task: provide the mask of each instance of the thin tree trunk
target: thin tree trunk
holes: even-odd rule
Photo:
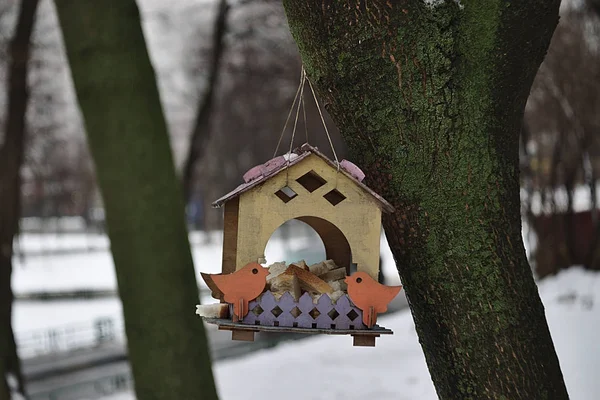
[[[440,399],[567,399],[568,397],[535,282],[527,262],[521,236],[518,145],[524,107],[532,81],[546,51],[558,19],[559,0],[531,0],[526,2],[484,1],[396,1],[382,0],[347,2],[335,1],[283,0],[292,33],[298,44],[307,73],[337,124],[354,160],[367,172],[367,183],[393,203],[397,211],[384,219],[385,230],[406,291],[417,330],[435,387]]]
[[[107,228],[123,307],[129,354],[138,399],[217,399],[203,324],[194,316],[194,305],[198,303],[199,297],[185,223],[182,189],[174,167],[165,120],[163,115],[154,73],[143,36],[138,8],[134,0],[103,0],[100,6],[96,0],[57,0],[56,4],[77,95],[84,119],[90,148],[95,164],[106,211]]]
[[[226,24],[229,7],[227,0],[220,0],[215,21],[213,30],[212,59],[209,66],[207,88],[199,105],[190,141],[189,151],[184,164],[183,173],[184,198],[186,202],[190,200],[194,181],[194,171],[199,162],[203,157],[207,149],[210,137],[210,119],[213,111],[214,93],[218,79],[221,59],[225,48],[224,39],[226,31]]]
[[[10,375],[16,382],[16,391],[25,396],[24,382],[12,326],[12,311],[13,295],[11,286],[13,241],[18,232],[20,211],[20,196],[21,180],[20,171],[23,161],[26,124],[25,120],[29,95],[27,76],[31,36],[34,24],[38,0],[21,0],[15,32],[10,45],[10,58],[8,82],[8,109],[4,141],[0,146],[0,399],[11,399],[11,391],[7,379]]]

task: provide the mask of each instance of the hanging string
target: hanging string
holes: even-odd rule
[[[300,100],[297,107],[295,119],[293,128],[292,133],[292,137],[290,142],[289,153],[291,155],[296,130],[302,101],[306,77],[304,70],[303,68],[302,70],[301,81]],[[289,157],[288,159],[288,164],[289,162]]]
[[[311,82],[310,79],[306,78],[308,82],[315,102],[325,131],[332,151],[334,156],[338,171],[339,173],[339,167],[340,169],[339,161],[336,152],[334,148],[333,143],[326,124],[323,116],[322,111]]]
[[[301,98],[300,98],[303,114],[303,119],[305,131],[306,144],[307,143],[309,142],[308,135],[308,131],[306,114],[305,103],[303,93],[303,89],[302,91]],[[304,80],[306,80],[306,74],[303,66],[302,70],[304,74]],[[303,87],[305,86],[304,84]]]
[[[286,185],[289,180],[289,168],[295,135],[301,107],[302,102],[306,76],[302,68],[301,83],[300,90],[299,99],[297,107],[296,112],[290,143],[288,154],[286,172]],[[295,105],[293,104],[292,108]]]
[[[304,67],[302,66],[300,78],[300,82],[295,95],[294,100],[291,106],[285,123],[278,141],[273,157],[275,158],[286,130],[294,108],[296,108],[296,112],[289,149],[287,163],[289,167],[297,125],[299,117],[300,108],[302,108],[305,131],[306,141],[308,144],[308,132],[305,106],[304,99],[304,87],[307,80],[314,100],[331,149],[334,157],[338,173],[340,170],[340,164],[329,132],[318,100],[312,84],[310,80],[307,76]],[[336,188],[337,186],[337,174],[336,176]]]
[[[281,133],[274,153],[273,158],[275,158],[279,149],[282,140],[289,122],[291,116],[295,105],[300,93],[302,88],[303,88],[305,79],[304,69],[302,69],[301,74],[300,82],[295,95],[294,100],[291,106],[285,123]]]

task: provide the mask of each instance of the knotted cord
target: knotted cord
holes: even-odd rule
[[[300,82],[295,95],[283,128],[278,141],[273,157],[275,158],[286,130],[294,108],[296,108],[296,113],[291,138],[287,162],[289,164],[293,146],[300,110],[302,107],[306,139],[307,144],[308,142],[308,134],[304,96],[304,87],[307,80],[320,117],[320,118],[334,157],[338,172],[339,172],[340,166],[338,158],[328,129],[322,112],[321,106],[318,100],[312,84],[310,80],[307,76],[304,67],[301,68]]]
[[[291,106],[285,123],[280,135],[276,148],[274,153],[273,158],[275,158],[279,149],[282,140],[289,122],[291,116],[295,105],[302,88],[304,85],[304,69],[302,69],[301,74],[300,82],[297,89],[296,93],[294,97],[294,100]]]

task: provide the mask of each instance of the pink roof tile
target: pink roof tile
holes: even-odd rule
[[[304,144],[300,148],[295,150],[290,156],[279,156],[272,159],[263,164],[253,167],[244,174],[244,183],[222,197],[215,201],[212,205],[217,208],[222,206],[228,201],[251,189],[287,168],[299,163],[311,154],[315,154],[334,168],[338,168],[337,164],[322,153],[315,147],[308,144]],[[383,210],[390,213],[394,211],[394,207],[388,202],[375,192],[362,183],[365,176],[364,172],[356,165],[347,160],[341,160],[339,170],[374,198]]]

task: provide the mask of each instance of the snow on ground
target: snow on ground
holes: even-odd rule
[[[395,400],[404,399],[437,399],[416,334],[410,313],[402,312],[397,315],[380,318],[379,323],[395,331],[393,336],[378,338],[376,348],[353,348],[351,337],[333,337],[323,336],[296,343],[283,344],[274,349],[228,362],[217,363],[215,367],[215,375],[220,395],[223,400],[260,398],[267,383],[271,393],[285,393],[288,400],[303,399],[342,399],[346,400],[359,399]],[[271,374],[277,370],[276,376]],[[232,381],[240,384],[232,385]],[[270,375],[273,379],[266,380]]]
[[[238,359],[216,363],[214,367],[216,381],[221,399],[230,400],[279,397],[284,393],[287,400],[314,399],[329,400],[333,399],[356,400],[368,398],[380,400],[417,399],[422,400],[437,399],[418,340],[410,313],[405,311],[379,319],[381,324],[394,330],[394,336],[378,338],[377,348],[352,348],[350,338],[321,336],[299,342],[287,343]],[[545,279],[539,286],[540,294],[546,307],[546,313],[571,400],[595,400],[600,397],[600,382],[597,378],[597,373],[600,369],[600,343],[596,338],[600,324],[600,274],[573,267],[555,277]],[[134,400],[133,393],[123,393],[105,400]]]
[[[557,276],[545,279],[539,285],[540,294],[546,308],[546,314],[563,373],[571,400],[595,400],[600,398],[600,381],[597,376],[600,369],[600,343],[597,336],[600,331],[600,273],[588,271],[578,267],[573,267],[562,272]]]
[[[254,398],[264,393],[265,375],[277,370],[277,379],[268,379],[270,391],[282,393],[290,387],[294,387],[292,400],[303,398],[352,400],[369,396],[379,399],[432,399],[436,397],[418,341],[410,313],[403,312],[381,318],[381,324],[396,331],[394,336],[379,338],[377,348],[352,348],[350,338],[322,336],[299,342],[289,343],[239,359],[216,363],[215,374],[222,400]],[[554,277],[543,280],[538,287],[546,308],[546,313],[569,392],[573,400],[594,400],[600,396],[600,381],[595,376],[600,367],[600,344],[595,337],[600,328],[600,274],[573,267]],[[111,289],[116,287],[113,265],[105,238],[86,239],[75,235],[53,237],[44,236],[25,236],[22,240],[23,247],[34,251],[41,246],[51,246],[63,248],[88,246],[90,242],[105,249],[89,253],[61,254],[47,257],[27,257],[23,260],[16,258],[13,285],[17,294],[35,290]],[[16,302],[14,320],[17,333],[83,322],[91,323],[94,319],[106,317],[121,317],[121,307],[117,298],[92,300],[43,302]],[[309,235],[285,242],[279,237],[273,237],[265,252],[269,262],[300,256],[312,257],[323,252],[322,245]],[[218,231],[208,238],[201,234],[189,235],[197,271],[219,272],[221,263],[221,237]],[[382,256],[383,270],[391,285],[399,282],[390,249],[382,236]],[[132,400],[132,393],[125,393],[110,400]],[[243,379],[240,385],[231,385],[232,380],[238,382]]]
[[[46,257],[28,257],[15,259],[12,280],[12,287],[16,294],[35,292],[48,292],[77,289],[86,290],[103,290],[116,288],[116,278],[112,258],[108,250],[102,252],[88,253],[77,253]]]
[[[81,245],[89,240],[95,242],[99,247],[104,246],[103,250],[90,253],[80,252],[47,256],[21,257],[16,257],[12,281],[13,289],[17,294],[40,291],[47,292],[78,289],[99,290],[109,290],[116,289],[116,279],[112,257],[108,249],[108,243],[105,237],[87,239],[79,235],[67,235],[63,237],[57,238],[52,235],[26,235],[23,239],[23,245],[30,249],[47,248],[60,249],[80,249]],[[190,240],[193,244],[192,251],[195,263],[203,272],[218,272],[221,267],[221,240],[213,237],[212,243],[204,244],[197,237],[191,236]]]
[[[74,252],[48,255],[16,257],[12,280],[13,291],[17,294],[24,294],[32,292],[53,292],[69,290],[113,290],[117,287],[113,261],[108,249],[109,243],[106,237],[101,235],[67,234],[28,234],[21,235],[19,248],[26,254],[47,251],[74,250]],[[108,299],[53,301],[17,301],[14,306],[13,321],[17,335],[34,331],[61,328],[76,324],[92,324],[98,318],[112,318],[118,321],[122,319],[120,302],[114,298]],[[284,260],[291,262],[304,258],[322,260],[324,256],[323,244],[313,230],[296,232],[297,236],[287,241],[276,234],[268,243],[265,252],[268,263]],[[220,272],[222,252],[222,232],[212,232],[207,235],[199,232],[193,232],[189,235],[198,280],[204,288],[204,283],[198,276],[200,271],[211,273]],[[400,284],[391,252],[383,236],[381,246],[383,264],[382,268],[389,285]],[[203,303],[217,302],[204,291],[202,299]],[[95,248],[93,252],[84,251],[91,246]]]
[[[98,235],[48,235],[28,234],[20,238],[23,250],[38,251],[42,249],[58,250],[71,248],[80,250],[92,244],[97,251],[91,252],[75,252],[71,254],[57,254],[50,256],[16,257],[12,281],[13,289],[16,294],[80,289],[95,290],[111,290],[117,287],[113,261],[109,251],[106,237]],[[265,253],[268,263],[284,260],[291,262],[321,254],[324,258],[323,244],[315,233],[311,232],[285,242],[282,238],[274,237],[268,243]],[[191,233],[190,238],[197,278],[200,272],[217,273],[221,271],[222,245],[222,233],[212,232],[209,241],[202,233]],[[381,244],[383,268],[388,284],[397,284],[399,280],[391,252],[383,235]],[[292,254],[293,259],[286,259]]]
[[[16,378],[13,374],[7,374],[5,378],[5,379],[8,384],[9,389],[10,391],[10,395],[13,400],[25,400],[25,397],[20,394],[18,387],[18,382]]]
[[[124,333],[121,302],[117,297],[110,298],[82,300],[40,301],[16,301],[13,310],[13,324],[21,358],[26,359],[45,354],[61,351],[67,351],[77,348],[89,348],[97,345],[100,326],[112,325],[115,339],[119,341],[124,341]]]
[[[107,298],[83,300],[26,301],[16,301],[13,308],[13,326],[17,336],[31,332],[74,325],[84,323],[91,323],[96,320],[102,318],[110,318],[121,319],[122,312],[120,299],[115,298]]]
[[[77,251],[84,252],[90,250],[105,250],[109,248],[109,241],[107,236],[103,234],[62,233],[25,233],[18,236],[14,246],[15,252],[19,255],[35,254],[40,256],[45,254],[65,252],[73,252]]]

